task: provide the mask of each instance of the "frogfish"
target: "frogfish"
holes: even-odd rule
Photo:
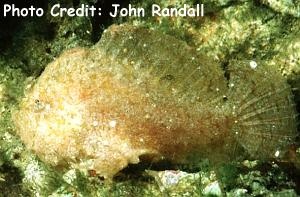
[[[142,161],[160,162],[165,160],[175,164],[194,163],[204,158],[213,162],[228,161],[237,158],[274,159],[283,157],[289,144],[293,143],[297,134],[297,115],[290,87],[280,73],[273,67],[258,61],[255,66],[247,61],[231,61],[224,69],[210,58],[185,43],[173,37],[154,30],[125,24],[110,26],[103,34],[99,42],[89,48],[76,48],[66,51],[48,65],[34,84],[27,89],[18,109],[12,114],[17,133],[26,146],[44,161],[53,166],[93,170],[99,175],[109,179],[130,164],[136,164]]]

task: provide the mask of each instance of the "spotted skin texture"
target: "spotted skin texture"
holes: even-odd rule
[[[18,109],[13,116],[18,134],[29,149],[33,150],[41,159],[54,166],[73,167],[96,171],[96,173],[106,178],[111,178],[130,163],[135,164],[140,162],[141,158],[153,162],[168,160],[174,163],[194,163],[202,159],[207,158],[214,162],[225,162],[238,157],[247,157],[267,159],[275,157],[274,153],[279,150],[281,156],[287,145],[293,141],[296,134],[296,123],[295,112],[290,89],[283,78],[272,69],[259,65],[253,70],[247,62],[232,62],[227,69],[227,80],[221,67],[183,42],[159,32],[126,25],[114,26],[107,29],[98,43],[90,49],[76,48],[64,53],[47,67],[35,84],[27,92]]]

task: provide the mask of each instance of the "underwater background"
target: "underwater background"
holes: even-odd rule
[[[28,7],[32,4],[36,7],[42,7],[45,11],[58,2],[65,7],[79,7],[82,3],[103,8],[102,16],[88,17],[56,17],[46,14],[42,17],[4,17],[1,13],[0,30],[0,196],[181,196],[300,196],[300,154],[299,137],[297,137],[290,150],[294,160],[271,161],[255,160],[231,161],[217,167],[205,159],[197,165],[172,165],[165,163],[158,165],[151,165],[145,164],[130,166],[109,182],[97,176],[96,172],[74,169],[62,170],[54,168],[40,160],[35,154],[28,150],[17,135],[11,117],[24,95],[24,90],[36,81],[49,63],[56,59],[63,51],[77,47],[91,47],[99,41],[104,30],[113,24],[120,24],[124,23],[155,30],[174,37],[185,42],[210,58],[224,68],[233,61],[260,61],[277,69],[291,86],[297,110],[299,113],[300,91],[300,1],[280,0],[243,0],[239,1],[227,0],[204,0],[200,1],[192,0],[147,0],[143,1],[133,0],[120,1],[92,0],[67,0],[63,1],[49,0],[40,1],[23,1],[15,2],[16,7]],[[108,15],[112,3],[118,3],[125,7],[130,4],[150,10],[151,5],[155,3],[165,7],[181,7],[185,4],[192,6],[198,3],[203,3],[205,7],[205,17],[147,17],[121,17],[113,18]],[[2,3],[13,3],[11,0]]]

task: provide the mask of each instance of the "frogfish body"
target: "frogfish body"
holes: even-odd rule
[[[284,154],[285,147],[294,140],[296,133],[296,114],[290,87],[286,83],[283,77],[272,68],[260,64],[255,68],[251,68],[247,62],[232,62],[226,70],[226,75],[221,67],[183,42],[172,37],[153,30],[149,30],[128,25],[114,26],[107,29],[101,39],[94,47],[88,49],[76,48],[68,51],[48,65],[33,87],[27,91],[18,111],[13,115],[17,133],[28,148],[32,150],[43,160],[54,166],[69,166],[95,170],[99,175],[110,178],[131,163],[135,164],[143,159],[153,161],[168,160],[174,163],[194,163],[200,158],[207,158],[213,161],[223,161],[240,156],[247,156],[260,159],[279,157]]]

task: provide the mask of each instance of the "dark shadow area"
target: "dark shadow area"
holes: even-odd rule
[[[300,173],[299,169],[296,168],[294,164],[290,163],[278,163],[281,169],[285,172],[289,179],[293,181],[296,184],[294,188],[297,194],[300,195]]]
[[[114,180],[118,181],[122,181],[130,179],[134,179],[135,180],[137,179],[141,181],[149,181],[147,180],[152,179],[154,178],[148,175],[147,176],[146,170],[162,171],[167,170],[179,170],[178,166],[174,165],[170,161],[166,160],[156,161],[158,162],[153,162],[152,156],[147,155],[143,155],[139,157],[141,161],[137,164],[130,164],[124,169],[119,172],[114,178]]]
[[[30,196],[30,194],[28,191],[24,191],[24,189],[22,186],[22,179],[21,174],[17,168],[11,166],[11,165],[4,164],[0,167],[0,171],[1,179],[4,179],[0,181],[0,189],[1,193],[0,196],[8,196],[6,197],[15,196],[19,196],[21,193],[22,195],[23,196]]]
[[[104,0],[99,0],[94,6],[98,8],[102,8],[101,16],[98,16],[98,15],[92,18],[92,25],[93,29],[92,36],[92,40],[94,43],[98,41],[101,37],[102,32],[109,26],[114,23],[113,22],[114,18],[112,18],[109,14],[113,9],[112,4],[120,4],[120,7],[127,7],[130,2],[130,0],[112,0],[108,1]]]
[[[0,37],[0,53],[4,50],[10,47],[11,42],[14,35],[18,29],[19,25],[25,20],[29,20],[33,18],[38,18],[36,17],[20,17],[8,15],[9,16],[4,17],[4,9],[3,11],[4,4],[10,4],[10,5],[14,4],[16,6],[14,7],[23,8],[29,8],[31,5],[37,8],[42,8],[46,10],[47,5],[47,1],[45,0],[36,1],[30,0],[23,1],[11,0],[2,0],[0,6],[1,6],[0,13],[0,30],[1,28]],[[45,27],[41,28],[42,29]]]

